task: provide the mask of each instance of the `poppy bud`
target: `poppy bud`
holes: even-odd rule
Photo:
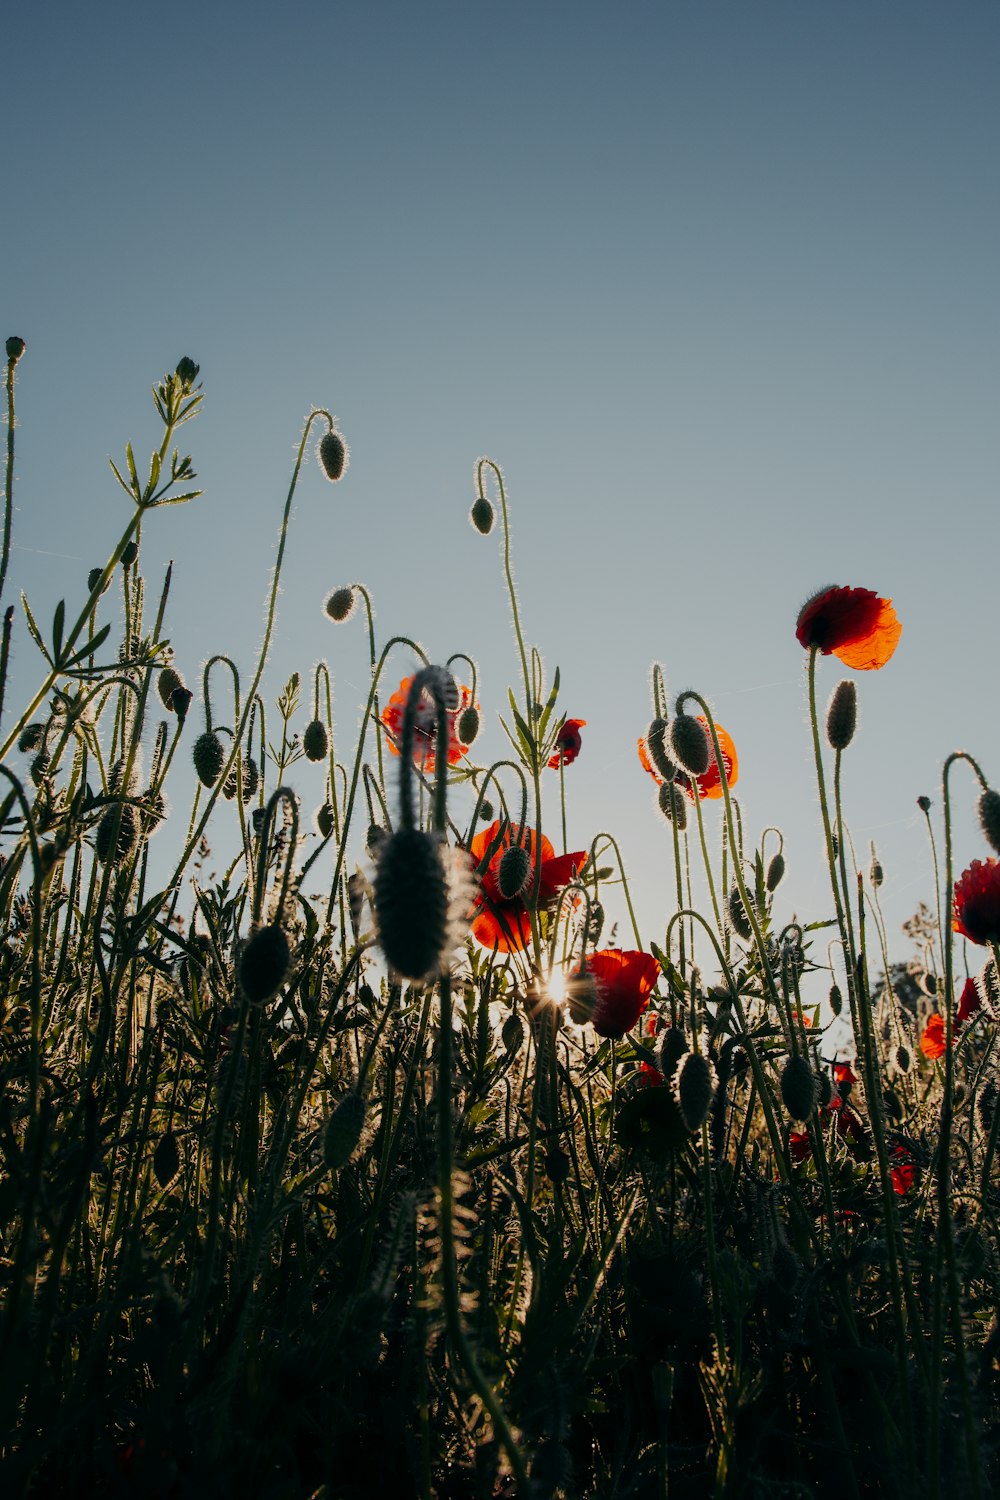
[[[480,803],[479,810],[479,817],[483,822],[488,823],[492,821],[494,816],[494,807],[488,800],[484,800]]]
[[[667,820],[674,822],[679,832],[683,832],[686,827],[687,819],[687,804],[683,793],[677,784],[672,781],[665,781],[660,787],[658,793],[658,804],[661,812]]]
[[[753,929],[737,885],[733,885],[728,896],[728,915],[731,928],[742,941],[749,942],[753,939]]]
[[[88,593],[92,595],[97,588],[100,582],[104,572],[103,568],[98,567],[91,570],[88,575]],[[107,591],[111,581],[110,576],[101,590],[102,594]]]
[[[661,1037],[657,1051],[657,1066],[664,1078],[671,1079],[676,1072],[679,1061],[687,1051],[687,1044],[683,1030],[680,1026],[670,1026],[665,1029]]]
[[[531,868],[530,857],[522,845],[512,845],[504,854],[500,862],[498,872],[498,884],[501,896],[505,899],[511,899],[522,890],[528,878]]]
[[[824,1071],[816,1075],[817,1093],[817,1103],[821,1109],[827,1109],[833,1099],[833,1082],[828,1072]]]
[[[386,829],[376,823],[371,823],[366,836],[366,847],[369,853],[373,858],[377,857],[379,851],[388,836]]]
[[[507,1018],[503,1025],[501,1033],[501,1039],[506,1052],[510,1054],[516,1053],[523,1044],[524,1032],[524,1025],[519,1015],[512,1012]]]
[[[456,728],[458,737],[462,744],[469,746],[474,742],[478,735],[480,726],[480,717],[477,709],[472,704],[464,709],[458,720]],[[489,814],[485,813],[485,803],[482,814],[484,818],[492,817],[492,808]]]
[[[716,1090],[716,1075],[711,1061],[701,1053],[688,1052],[678,1063],[671,1085],[674,1098],[688,1131],[698,1130],[707,1118]]]
[[[773,893],[781,882],[785,872],[785,861],[783,855],[779,852],[774,855],[769,863],[765,878],[765,885],[768,892]]]
[[[996,853],[1000,854],[1000,793],[991,789],[986,789],[979,798],[978,811],[981,828],[986,840]]]
[[[6,339],[6,354],[8,359],[12,364],[16,364],[26,350],[26,344],[24,339],[18,336],[11,336]]]
[[[170,666],[165,666],[159,673],[157,679],[157,692],[165,708],[170,711],[174,711],[174,693],[185,687],[184,680],[178,671]]]
[[[331,430],[322,437],[318,445],[317,452],[319,461],[327,478],[332,482],[339,481],[349,463],[349,455],[347,447],[339,433]]]
[[[132,854],[138,842],[138,827],[135,812],[131,805],[121,804],[110,808],[103,816],[98,825],[95,840],[95,847],[98,859],[103,863],[123,864]]]
[[[212,731],[207,730],[198,737],[193,747],[193,762],[200,781],[207,787],[214,786],[222,772],[226,758],[224,747],[219,736]]]
[[[51,757],[43,747],[33,759],[30,765],[29,772],[31,779],[35,786],[40,786],[48,773],[51,765]]]
[[[650,724],[646,737],[646,746],[648,754],[656,769],[666,781],[672,780],[676,771],[676,767],[668,756],[666,747],[668,728],[667,720],[657,716]]]
[[[911,1064],[911,1059],[909,1051],[904,1045],[900,1044],[895,1050],[894,1059],[897,1068],[904,1074],[909,1072]]]
[[[149,837],[156,832],[161,822],[165,819],[167,809],[166,798],[162,792],[153,793],[148,791],[145,798],[146,805],[142,815],[142,829],[144,836]]]
[[[379,856],[374,885],[374,906],[382,949],[389,964],[402,977],[418,981],[437,973],[441,966],[448,938],[448,890],[438,839],[422,830],[411,828],[398,830],[384,841]]]
[[[881,864],[877,858],[873,855],[871,862],[869,873],[869,878],[872,886],[876,888],[880,887],[884,880],[884,873]]]
[[[131,567],[137,560],[139,550],[138,545],[134,540],[130,540],[122,550],[121,559],[122,566],[125,568]]]
[[[253,799],[259,789],[260,781],[260,774],[258,766],[253,757],[248,756],[243,759],[243,801],[246,806]]]
[[[836,751],[842,751],[848,747],[855,734],[857,719],[857,698],[856,685],[853,680],[845,679],[838,683],[833,690],[828,706],[826,718],[826,733],[829,744]]]
[[[315,814],[316,827],[322,838],[327,839],[331,837],[334,831],[334,811],[331,803],[325,801],[317,810]]]
[[[562,1184],[566,1182],[570,1173],[570,1159],[566,1152],[557,1147],[548,1152],[544,1161],[544,1168],[546,1176],[555,1184]]]
[[[492,504],[485,496],[479,495],[470,510],[470,521],[474,528],[482,535],[489,535],[493,527],[495,519],[495,512]]]
[[[346,586],[337,589],[326,599],[325,610],[328,617],[336,623],[341,623],[350,618],[354,611],[357,596],[354,587]]]
[[[303,735],[302,743],[305,756],[310,762],[316,763],[325,759],[329,750],[329,739],[326,726],[320,719],[315,719],[307,725]]]
[[[339,1101],[328,1122],[324,1135],[324,1160],[327,1167],[335,1171],[346,1165],[357,1148],[363,1128],[366,1114],[366,1104],[362,1094],[353,1091],[348,1093]]]
[[[260,835],[263,831],[267,816],[267,807],[258,807],[253,810],[252,817],[252,826],[255,834]]]
[[[690,775],[696,777],[703,775],[711,763],[711,752],[709,739],[703,724],[692,715],[680,713],[669,724],[669,744],[674,756],[682,768]]]
[[[931,806],[931,799],[924,795],[922,795],[917,798],[917,804],[921,811],[926,814],[929,810]]]
[[[161,1190],[166,1189],[176,1176],[181,1167],[181,1159],[177,1135],[173,1129],[168,1129],[159,1140],[153,1154],[152,1163],[154,1175]]]
[[[199,373],[200,366],[188,357],[184,356],[178,363],[175,373],[185,391],[189,391]]]
[[[185,687],[178,687],[173,693],[170,706],[180,723],[184,722],[193,697],[191,690]]]
[[[816,1075],[807,1057],[798,1053],[790,1057],[785,1064],[780,1075],[780,1092],[786,1110],[793,1121],[807,1121],[815,1111],[818,1095],[818,1084]]]
[[[27,725],[22,731],[18,741],[18,750],[22,753],[30,753],[36,751],[44,744],[46,728],[44,723],[37,722]]]
[[[238,970],[240,987],[249,1005],[261,1005],[273,996],[285,981],[290,963],[290,951],[287,937],[279,924],[272,923],[261,927],[250,937],[240,956]]]

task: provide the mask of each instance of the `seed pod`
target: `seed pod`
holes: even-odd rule
[[[730,890],[728,897],[728,914],[730,927],[743,942],[750,942],[753,937],[753,929],[738,887],[735,883]]]
[[[130,540],[122,550],[121,559],[122,566],[127,569],[135,563],[138,557],[139,550],[138,545],[134,540]]]
[[[711,764],[712,754],[708,735],[700,720],[686,713],[680,713],[669,724],[669,742],[674,758],[689,775],[696,777],[703,775]]]
[[[252,935],[241,953],[238,967],[239,983],[248,1004],[261,1005],[272,997],[285,981],[290,963],[290,951],[287,937],[279,924],[271,923],[261,927]]]
[[[466,746],[470,746],[478,736],[480,725],[480,715],[474,705],[468,705],[459,716],[456,727],[459,741]],[[487,815],[484,804],[483,818],[492,816],[492,812]]]
[[[9,361],[13,365],[19,361],[26,349],[26,344],[24,339],[18,336],[11,336],[6,339],[6,354]]]
[[[104,814],[98,825],[95,838],[95,847],[98,859],[103,863],[110,862],[117,866],[123,864],[132,854],[138,842],[138,823],[134,808],[129,804],[121,804],[112,807]]]
[[[785,861],[783,855],[779,852],[774,855],[769,863],[765,878],[765,887],[769,893],[773,893],[781,882],[785,872]]]
[[[668,821],[672,821],[681,833],[685,830],[687,822],[687,804],[685,796],[678,785],[672,781],[666,781],[660,787],[658,793],[658,804],[661,812]]]
[[[18,739],[18,750],[22,753],[31,753],[38,750],[44,745],[46,734],[46,724],[39,722],[35,722],[26,726]]]
[[[790,1057],[785,1064],[780,1075],[780,1092],[786,1110],[793,1121],[806,1121],[814,1114],[818,1097],[818,1083],[816,1075],[807,1057],[799,1054]]]
[[[331,838],[335,828],[334,810],[331,803],[325,801],[317,810],[315,814],[315,820],[318,831],[323,839]]]
[[[668,721],[658,716],[651,721],[645,740],[647,752],[654,766],[665,781],[673,780],[677,769],[667,752]]]
[[[319,719],[315,719],[307,725],[303,735],[302,743],[305,756],[310,762],[316,763],[325,759],[329,751],[329,738],[326,725]]]
[[[835,686],[829,701],[826,718],[826,735],[831,748],[837,751],[843,751],[851,742],[856,731],[857,715],[857,696],[856,685],[853,680],[844,679]]]
[[[325,1165],[335,1172],[347,1164],[359,1144],[366,1116],[366,1102],[360,1093],[353,1091],[346,1094],[336,1106],[326,1126],[323,1148]]]
[[[1000,854],[1000,793],[992,789],[986,789],[980,796],[978,807],[979,820],[984,837],[994,852]]]
[[[520,845],[513,845],[503,854],[498,871],[498,883],[501,896],[505,899],[510,899],[519,894],[527,882],[531,869],[531,864],[527,851]]]
[[[688,1052],[678,1063],[671,1085],[675,1102],[689,1131],[698,1130],[708,1117],[716,1087],[716,1075],[711,1061],[701,1053]]]
[[[193,762],[200,781],[207,787],[213,787],[218,780],[225,765],[226,755],[221,739],[214,731],[207,730],[198,737],[193,747]]]
[[[332,592],[326,601],[325,612],[330,619],[337,623],[341,623],[349,619],[353,613],[356,602],[356,590],[351,586],[343,586]]]
[[[492,530],[495,520],[495,512],[492,504],[487,497],[479,495],[473,504],[470,511],[470,521],[475,530],[484,536],[489,535]]]
[[[927,814],[931,806],[931,799],[924,795],[922,795],[917,797],[917,804],[921,811]]]
[[[327,478],[332,482],[340,480],[349,462],[348,448],[340,434],[331,430],[322,437],[318,445],[317,453],[320,464]]]
[[[170,666],[165,666],[159,673],[157,679],[157,692],[165,708],[169,711],[175,711],[174,694],[180,689],[185,689],[184,679],[176,669]]]
[[[657,1050],[657,1067],[666,1080],[674,1077],[680,1060],[687,1051],[687,1043],[683,1029],[679,1026],[668,1026],[662,1034]]]
[[[544,1166],[545,1173],[549,1180],[556,1184],[562,1184],[566,1182],[570,1174],[570,1159],[566,1152],[557,1147],[549,1151],[545,1157]]]
[[[836,1019],[841,1014],[843,1003],[842,993],[838,985],[835,983],[831,985],[829,993],[829,1003],[832,1014]]]
[[[177,1135],[173,1129],[169,1129],[160,1137],[153,1154],[152,1163],[154,1175],[160,1188],[165,1190],[176,1176],[181,1167],[181,1159]]]
[[[374,886],[374,904],[381,946],[389,964],[402,977],[419,981],[438,973],[445,955],[448,936],[448,889],[438,839],[420,829],[400,829],[386,839],[380,851]]]

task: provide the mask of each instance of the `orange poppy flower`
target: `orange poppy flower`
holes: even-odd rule
[[[720,799],[723,795],[721,775],[712,750],[710,733],[707,719],[699,714],[698,719],[709,735],[710,751],[712,758],[709,768],[701,775],[695,778],[699,799]],[[731,736],[721,725],[715,724],[728,786],[733,787],[738,779],[739,769],[736,748]],[[663,784],[664,779],[652,763],[644,736],[638,739],[638,754],[640,763],[659,785]],[[674,778],[693,802],[694,796],[691,781],[687,774],[678,768]]]
[[[587,958],[587,967],[595,979],[597,991],[592,1023],[599,1035],[618,1039],[635,1025],[647,1004],[660,972],[657,960],[646,952],[609,949],[595,952]]]
[[[429,775],[435,771],[436,759],[437,714],[432,694],[425,689],[416,708],[413,747],[413,762]],[[402,679],[397,690],[392,695],[380,718],[390,751],[394,755],[400,755],[405,708],[413,677]],[[471,690],[465,686],[454,683],[456,700],[447,710],[449,740],[448,765],[455,765],[468,751],[469,746],[462,742],[457,731],[457,724],[466,708],[473,706]]]
[[[945,1022],[943,1016],[936,1011],[930,1017],[920,1039],[920,1047],[925,1056],[932,1060],[940,1059],[946,1051],[945,1032]]]
[[[540,864],[538,900],[540,905],[546,905],[557,897],[560,892],[586,864],[586,850],[556,856],[551,842],[543,835],[539,843],[533,830],[524,830],[518,825],[508,825],[487,866],[480,876],[481,890],[473,908],[471,925],[472,935],[481,946],[503,952],[524,951],[531,943],[531,921],[529,908],[522,894],[506,898],[501,891],[499,881],[500,865],[504,855],[514,844],[520,844],[528,855],[529,872],[522,890],[529,896],[533,894],[536,877],[536,862]],[[501,821],[496,821],[473,837],[470,850],[474,866],[479,867],[501,830]]]
[[[985,945],[1000,942],[1000,860],[990,857],[986,862],[974,860],[955,883],[953,903],[953,929],[976,943]]]
[[[870,670],[882,668],[894,654],[902,628],[889,599],[884,599],[867,589],[833,586],[822,590],[809,599],[799,613],[795,636],[805,649],[817,647],[824,656],[833,653],[847,666],[860,670]]]
[[[582,744],[580,729],[586,726],[586,721],[575,719],[566,719],[557,734],[555,741],[555,751],[548,761],[548,768],[558,769],[560,765],[567,766],[577,758]]]

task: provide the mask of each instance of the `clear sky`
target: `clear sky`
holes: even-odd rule
[[[495,718],[518,668],[495,545],[467,525],[476,456],[492,455],[507,473],[525,631],[563,675],[565,712],[588,721],[581,758],[568,772],[571,848],[607,828],[621,840],[645,937],[660,939],[668,898],[668,837],[634,748],[649,719],[648,669],[660,659],[672,690],[699,688],[738,743],[746,831],[781,826],[789,865],[778,915],[828,915],[795,614],[824,583],[854,583],[893,597],[904,628],[899,651],[884,672],[859,675],[861,729],[844,767],[848,812],[858,849],[879,843],[890,932],[933,890],[918,793],[938,798],[942,758],[962,745],[1000,782],[996,580],[1000,219],[1000,11],[994,3],[535,3],[199,5],[95,4],[15,6],[4,19],[3,333],[23,335],[12,578],[47,620],[58,597],[81,602],[88,569],[105,561],[127,516],[105,460],[155,442],[148,385],[183,354],[200,362],[207,400],[189,438],[204,498],[151,518],[143,546],[150,591],[175,559],[169,634],[189,680],[209,653],[226,651],[250,672],[293,448],[312,404],[334,409],[354,455],[346,479],[331,489],[312,466],[300,487],[269,680],[272,698],[289,672],[327,656],[334,673],[340,746],[346,753],[364,686],[367,651],[359,621],[335,628],[320,613],[330,588],[358,578],[374,592],[380,636],[414,634],[437,660],[463,649],[480,663],[484,757],[505,753]],[[971,818],[972,784],[959,775],[958,863],[986,855]],[[32,681],[31,647],[19,623],[11,710]],[[307,807],[321,798],[318,772],[305,766],[298,783]],[[820,673],[823,701],[842,672],[831,658]]]

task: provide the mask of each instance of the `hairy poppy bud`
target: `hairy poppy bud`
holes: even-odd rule
[[[458,738],[463,745],[470,746],[478,736],[480,725],[480,718],[478,710],[473,705],[468,705],[459,716],[456,727]],[[492,816],[484,811],[483,817]]]
[[[896,1047],[894,1054],[894,1058],[895,1064],[899,1071],[905,1074],[909,1072],[911,1064],[911,1059],[909,1051],[905,1045],[901,1044]]]
[[[849,746],[855,734],[857,719],[857,698],[856,685],[853,680],[845,679],[838,683],[831,694],[826,717],[826,735],[831,748],[841,752]]]
[[[688,1052],[678,1063],[671,1085],[674,1098],[686,1126],[690,1132],[699,1129],[708,1116],[717,1086],[715,1070],[710,1060],[701,1053]]]
[[[492,803],[484,799],[479,806],[479,818],[487,824],[493,820],[494,816],[494,808]]]
[[[664,718],[656,717],[650,724],[645,741],[648,754],[656,769],[663,778],[668,781],[673,779],[676,769],[667,752],[668,723]]]
[[[978,806],[978,811],[981,828],[986,840],[996,853],[1000,854],[1000,793],[988,788],[981,795]]]
[[[322,436],[317,449],[318,459],[327,478],[332,482],[339,481],[349,463],[349,453],[346,445],[340,434],[332,430]]]
[[[18,740],[18,750],[22,753],[30,753],[36,751],[44,744],[46,732],[46,724],[39,722],[28,724],[23,730]]]
[[[254,833],[258,835],[263,833],[264,828],[267,817],[267,807],[258,807],[253,810],[251,820]]]
[[[869,877],[871,884],[876,888],[880,887],[884,880],[884,871],[879,860],[873,855],[870,866]]]
[[[566,1182],[570,1173],[570,1159],[566,1152],[557,1147],[548,1152],[544,1161],[544,1168],[546,1176],[555,1184],[562,1184]]]
[[[145,794],[145,808],[142,814],[142,829],[144,836],[149,837],[153,835],[166,817],[167,807],[166,799],[162,791],[154,792],[150,790]]]
[[[9,361],[14,365],[21,358],[26,348],[26,344],[24,339],[18,336],[11,336],[6,339],[6,354]]]
[[[447,882],[438,840],[424,831],[412,828],[399,830],[386,839],[380,851],[374,885],[374,906],[382,949],[389,964],[402,977],[418,981],[437,973],[444,958],[448,936],[448,897]]]
[[[122,550],[121,559],[122,566],[127,569],[135,563],[138,557],[139,550],[138,545],[134,540],[130,540]]]
[[[828,1071],[824,1071],[816,1075],[817,1093],[817,1103],[821,1109],[826,1109],[831,1103],[833,1096],[833,1083]]]
[[[668,1026],[662,1034],[657,1051],[657,1066],[664,1078],[671,1079],[675,1075],[679,1061],[687,1051],[687,1044],[683,1029],[679,1026]]]
[[[783,855],[779,852],[774,855],[769,863],[765,878],[765,887],[769,893],[773,893],[781,882],[785,872],[785,861]]]
[[[279,924],[271,923],[261,927],[250,937],[240,956],[238,970],[240,987],[248,1002],[253,1005],[263,1004],[275,994],[284,982],[290,965],[290,951],[287,937]]]
[[[88,593],[93,594],[100,582],[104,572],[104,568],[98,567],[90,570],[88,574]],[[101,590],[102,595],[110,586],[111,581],[110,576]]]
[[[95,838],[95,847],[98,859],[103,863],[123,864],[132,854],[138,842],[138,824],[134,808],[127,803],[111,807],[99,821]]]
[[[742,899],[738,885],[733,884],[728,896],[728,913],[730,926],[740,939],[745,942],[750,942],[753,937],[753,928]]]
[[[338,1170],[347,1164],[359,1144],[366,1116],[366,1104],[362,1094],[353,1091],[348,1093],[339,1101],[328,1122],[324,1135],[324,1159],[326,1166],[332,1170]]]
[[[486,536],[491,532],[495,519],[495,512],[492,504],[486,496],[479,495],[473,504],[470,511],[470,521],[473,527],[482,535]]]
[[[218,780],[224,767],[226,759],[224,747],[220,738],[214,731],[206,730],[195,742],[192,753],[194,766],[201,782],[207,787],[213,787]]]
[[[320,719],[315,719],[307,725],[303,735],[302,743],[305,756],[311,762],[316,763],[325,759],[329,750],[329,738],[326,726]]]
[[[158,694],[165,708],[170,711],[174,711],[174,693],[185,687],[184,679],[178,671],[171,666],[166,666],[158,673],[156,686]]]
[[[178,363],[175,373],[185,390],[189,390],[199,374],[200,366],[188,357],[184,356]]]
[[[505,851],[500,862],[498,872],[498,884],[501,896],[505,899],[510,899],[519,894],[527,881],[531,868],[530,857],[522,845],[513,845]]]
[[[680,713],[669,724],[669,744],[675,758],[682,768],[690,775],[696,777],[703,775],[711,763],[711,750],[709,738],[702,723],[692,715]]]
[[[331,803],[325,801],[317,810],[315,814],[315,820],[317,828],[322,838],[327,839],[331,837],[334,831],[335,824],[334,817],[334,811]]]
[[[790,1057],[785,1064],[780,1075],[780,1090],[783,1103],[791,1119],[795,1121],[807,1121],[815,1111],[818,1095],[817,1076],[807,1057],[798,1054]]]
[[[665,781],[658,790],[658,804],[661,812],[667,820],[674,823],[679,831],[683,832],[686,827],[687,819],[687,805],[685,797],[678,785],[672,781]]]
[[[243,801],[246,806],[256,796],[260,783],[260,773],[257,763],[253,757],[245,756],[243,763]]]
[[[353,613],[356,603],[356,590],[350,586],[343,586],[332,592],[326,601],[325,611],[329,618],[335,622],[341,623],[347,620]]]

